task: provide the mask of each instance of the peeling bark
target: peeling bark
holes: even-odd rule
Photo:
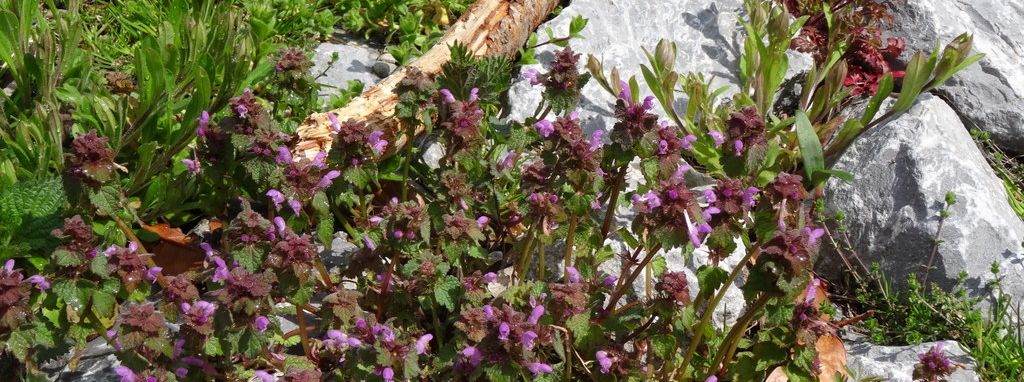
[[[318,152],[329,150],[333,140],[327,115],[336,112],[339,121],[353,120],[362,121],[378,129],[389,131],[393,135],[398,135],[399,122],[393,117],[399,96],[393,92],[413,67],[431,77],[440,73],[442,65],[450,58],[449,46],[459,41],[479,56],[513,56],[537,27],[543,22],[558,4],[558,0],[479,0],[449,30],[436,45],[415,61],[391,75],[350,102],[347,106],[324,113],[316,113],[308,117],[297,129],[299,141],[294,150],[297,155],[312,157]],[[391,149],[404,146],[404,138],[395,143]]]

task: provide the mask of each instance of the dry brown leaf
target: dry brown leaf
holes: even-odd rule
[[[765,380],[765,382],[788,382],[788,377],[783,368],[781,367],[776,367],[768,376]]]
[[[827,335],[818,338],[815,344],[815,348],[817,352],[820,370],[819,380],[823,382],[836,382],[835,376],[837,373],[843,376],[843,380],[848,377],[847,370],[847,354],[842,340],[833,335]]]
[[[176,244],[170,241],[161,241],[151,248],[153,255],[153,260],[156,265],[162,267],[162,273],[165,275],[177,275],[192,270],[197,270],[202,268],[205,257],[205,252],[192,246],[185,246]]]
[[[182,245],[189,245],[193,239],[181,231],[181,229],[173,227],[166,223],[160,223],[152,226],[143,224],[142,227],[146,230],[159,236],[162,240],[171,242]]]

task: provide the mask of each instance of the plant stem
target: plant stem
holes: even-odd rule
[[[538,261],[537,276],[537,280],[545,281],[546,261],[546,254],[545,247],[542,242],[538,247],[537,254],[539,256]]]
[[[311,357],[311,350],[309,342],[308,335],[306,331],[306,325],[304,313],[300,306],[296,305],[296,314],[299,333],[303,350],[306,357],[309,358]]]
[[[711,365],[716,369],[715,375],[726,367],[720,365],[727,364],[732,358],[744,333],[752,320],[758,315],[773,296],[766,293],[760,296],[739,319],[733,326],[726,338],[720,345],[714,360]]]
[[[621,283],[610,299],[607,310],[609,311],[614,310],[617,303],[625,293],[631,287],[633,283],[639,275],[643,271],[653,258],[656,253],[660,250],[661,246],[660,244],[648,249],[648,253],[638,266],[629,276],[626,280],[620,280]]]
[[[405,148],[405,156],[403,161],[402,178],[402,187],[400,195],[400,201],[407,201],[408,190],[412,187],[410,182],[408,181],[410,164],[412,160],[413,147],[414,145],[412,141],[414,138],[414,127],[410,124],[407,132],[408,140],[409,140]]]
[[[921,284],[923,287],[927,289],[927,283],[933,264],[936,255],[941,242],[940,237],[946,218],[948,215],[944,209],[942,214],[940,214],[940,218],[939,222],[935,236],[933,240],[933,245],[932,249],[927,266],[925,270]]]
[[[577,226],[578,226],[578,217],[574,214],[570,219],[570,223],[563,253],[564,265],[563,274],[564,272],[564,282],[569,283],[569,275],[568,268],[572,266],[572,255]]]
[[[601,227],[601,242],[603,243],[607,239],[611,224],[611,220],[613,219],[619,194],[623,184],[626,169],[628,165],[627,164],[620,167],[611,193],[609,199],[607,209],[604,220]]]
[[[724,283],[722,287],[710,302],[697,326],[694,329],[694,337],[689,346],[685,354],[680,375],[685,376],[688,367],[693,358],[697,348],[700,344],[707,326],[717,306],[724,297],[725,293],[736,279],[738,275],[758,250],[748,251],[744,258],[737,264]]]
[[[523,278],[524,269],[528,264],[528,259],[530,256],[535,234],[535,228],[531,227],[528,231],[525,243],[520,255],[520,256],[514,269],[514,273],[517,277],[517,280]]]

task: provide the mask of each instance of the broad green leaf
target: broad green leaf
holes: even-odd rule
[[[803,111],[797,111],[796,118],[796,131],[804,167],[805,173],[812,184],[817,184],[818,180],[814,178],[815,174],[825,170],[824,154],[817,133],[806,115]]]

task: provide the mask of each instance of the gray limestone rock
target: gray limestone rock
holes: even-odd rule
[[[854,174],[855,180],[850,184],[834,178],[827,184],[825,193],[826,217],[838,211],[845,213],[851,244],[865,264],[879,263],[883,271],[895,285],[903,284],[911,273],[921,274],[929,260],[946,193],[954,192],[959,200],[952,208],[939,237],[941,241],[929,279],[946,288],[952,287],[961,271],[969,275],[965,286],[975,295],[984,295],[986,282],[991,279],[990,266],[994,262],[999,264],[1004,274],[1003,285],[1005,291],[1014,296],[1024,296],[1024,256],[1021,245],[1024,234],[1024,225],[1009,206],[1005,189],[988,164],[953,110],[939,98],[926,95],[910,111],[894,120],[865,132],[835,161],[834,168]],[[818,273],[837,282],[846,269],[836,254],[823,254],[818,265]]]
[[[580,63],[582,70],[587,54],[593,54],[604,63],[605,71],[617,66],[623,79],[636,75],[645,96],[651,94],[640,72],[640,64],[648,64],[642,48],[652,49],[663,38],[678,43],[679,53],[676,69],[682,73],[692,71],[715,77],[714,87],[739,83],[736,73],[742,40],[742,28],[737,21],[742,11],[742,0],[668,0],[655,2],[628,0],[576,0],[569,4],[558,16],[541,26],[539,31],[549,27],[559,36],[567,33],[570,20],[579,14],[590,20],[580,39],[574,39],[571,43],[572,48],[583,55]],[[586,131],[610,130],[614,122],[612,110],[615,98],[594,81],[584,86],[580,114]],[[528,81],[520,80],[510,91],[511,118],[521,120],[532,115],[541,98],[541,88],[530,86]],[[538,61],[550,62],[557,47],[548,45],[537,49]],[[524,71],[531,68],[544,71],[540,65],[523,67]]]
[[[996,143],[1010,151],[1024,153],[1024,64],[1024,29],[1020,26],[1024,17],[1024,0],[899,0],[894,2],[893,10],[895,18],[892,33],[905,38],[908,48],[905,58],[915,51],[932,50],[936,41],[946,44],[962,32],[972,34],[974,38],[974,51],[986,54],[984,59],[955,76],[936,91],[945,99],[947,99],[969,128],[977,128],[989,132]]]
[[[365,90],[380,81],[381,77],[374,74],[374,67],[383,53],[383,48],[375,46],[370,42],[352,36],[336,33],[334,41],[322,43],[315,48],[313,59],[314,64],[310,72],[315,77],[322,75],[316,81],[323,85],[320,96],[326,98],[338,93],[338,88],[346,88],[349,80],[357,80],[363,82]],[[337,60],[332,59],[336,53]]]
[[[850,382],[872,377],[891,382],[911,382],[914,368],[919,361],[919,354],[926,352],[939,343],[927,343],[914,346],[881,346],[868,343],[847,343],[847,365],[852,373]],[[951,361],[958,363],[963,366],[947,379],[950,382],[976,382],[981,380],[974,369],[975,361],[954,341],[943,341],[943,345],[945,353]]]

